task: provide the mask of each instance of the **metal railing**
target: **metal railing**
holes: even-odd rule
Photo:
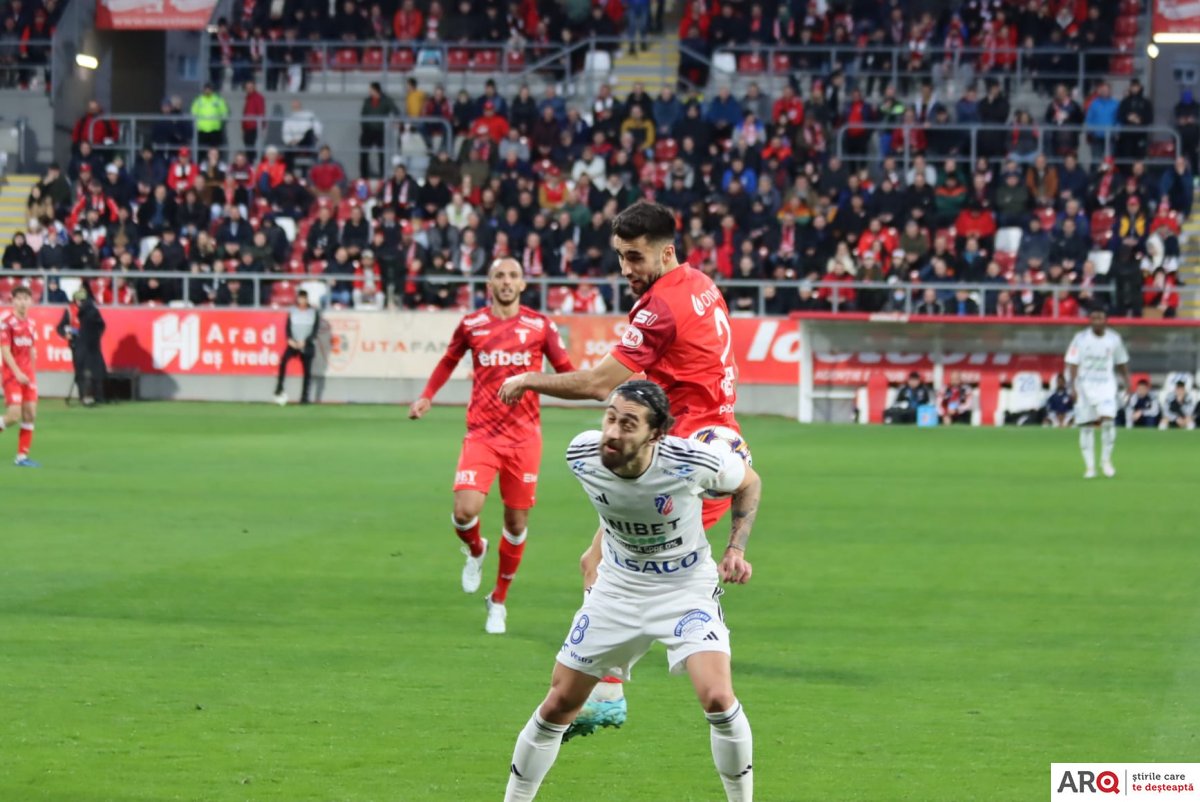
[[[918,59],[907,46],[813,44],[809,45],[740,45],[724,48],[712,55],[709,62],[725,52],[734,58],[734,70],[723,69],[714,64],[719,74],[728,78],[761,75],[772,78],[792,75],[825,78],[837,69],[844,74],[850,88],[858,85],[866,95],[891,83],[904,95],[906,89],[926,80],[938,84],[951,80],[961,88],[983,78],[998,80],[1011,97],[1016,89],[1030,83],[1036,90],[1048,93],[1054,84],[1063,83],[1082,94],[1099,80],[1121,80],[1133,77],[1132,73],[1114,72],[1110,61],[1116,58],[1133,58],[1133,51],[1108,48],[1077,50],[1066,48],[951,48],[931,46],[921,52]],[[762,71],[750,74],[740,69],[741,56],[758,55],[762,60]],[[1046,69],[1041,63],[1052,60],[1059,62]],[[688,51],[693,57],[705,58],[704,54]],[[989,65],[988,60],[1002,64]],[[1098,66],[1104,60],[1106,69]]]
[[[6,41],[0,45],[0,90],[15,89],[47,92],[54,84],[55,65],[52,56],[52,39],[31,39],[26,41]]]
[[[1078,145],[1068,149],[1079,154],[1081,162],[1094,164],[1112,155],[1116,164],[1130,164],[1140,160],[1148,166],[1167,166],[1174,163],[1174,156],[1157,156],[1127,157],[1117,155],[1117,142],[1122,136],[1145,137],[1148,144],[1152,139],[1172,141],[1175,153],[1183,153],[1179,133],[1170,126],[1121,126],[1106,128],[1093,128],[1086,126],[1060,126],[1038,123],[1026,126],[1013,124],[903,124],[874,123],[843,124],[835,133],[836,155],[844,161],[873,163],[888,155],[902,159],[906,170],[914,156],[921,152],[931,162],[945,158],[969,158],[972,165],[983,151],[979,140],[995,134],[1003,148],[1000,154],[987,154],[992,159],[1000,157],[1030,164],[1038,154],[1044,154],[1051,164],[1062,163],[1064,154],[1057,152],[1054,143],[1058,137],[1066,137]],[[913,134],[919,132],[928,137],[930,132],[957,134],[960,146],[965,139],[966,148],[953,152],[935,152],[928,146],[923,150],[913,149]],[[851,127],[867,131],[872,144],[876,146],[875,154],[850,152],[847,148],[846,138]],[[1013,135],[1018,132],[1032,136],[1037,145],[1026,154],[1013,150]],[[892,147],[897,132],[903,132],[902,148]],[[1094,140],[1101,142],[1098,153]],[[1085,158],[1083,145],[1090,159]]]
[[[314,137],[311,145],[286,145],[282,137],[283,128],[290,117],[277,115],[266,115],[258,120],[258,135],[253,146],[246,144],[241,118],[226,119],[221,145],[210,144],[198,130],[191,114],[175,115],[109,115],[104,118],[118,124],[119,135],[116,142],[94,146],[109,156],[120,154],[129,169],[138,162],[142,148],[149,146],[160,156],[169,159],[175,156],[181,147],[190,147],[192,160],[202,166],[208,149],[215,146],[225,156],[232,152],[247,151],[253,164],[267,146],[275,147],[289,164],[300,170],[312,165],[321,145],[330,145],[335,159],[341,161],[350,182],[358,177],[358,161],[364,153],[375,161],[382,155],[385,176],[390,175],[394,160],[398,155],[417,177],[421,177],[432,155],[440,150],[455,153],[454,131],[450,122],[440,117],[392,117],[376,119],[356,117],[320,117],[319,121],[325,132],[325,137]],[[364,122],[384,125],[384,140],[381,148],[363,148],[356,138],[327,136],[331,126],[353,127],[356,133]],[[404,128],[410,128],[418,138],[404,141]],[[162,141],[165,135],[170,135],[170,141]]]
[[[384,91],[400,91],[416,70],[446,78],[453,74],[472,75],[500,79],[508,78],[523,80],[536,73],[545,73],[560,79],[570,77],[570,53],[587,46],[584,42],[573,46],[532,44],[517,46],[507,42],[378,41],[304,40],[263,43],[261,57],[255,60],[232,60],[215,64],[210,61],[213,37],[206,33],[202,38],[201,52],[203,75],[217,87],[228,77],[235,87],[254,79],[269,91],[290,89],[297,91],[318,86],[324,91],[337,91],[362,84],[364,80],[379,81]],[[452,61],[451,51],[466,55],[463,61]]]
[[[1112,282],[1087,288],[1057,284],[1014,283],[843,281],[777,281],[722,279],[717,284],[724,292],[733,289],[755,289],[754,309],[731,306],[731,314],[765,316],[773,307],[770,296],[785,292],[819,298],[824,308],[831,312],[884,311],[908,314],[922,314],[922,294],[932,289],[945,310],[937,314],[955,315],[957,293],[964,290],[977,308],[970,315],[985,316],[1001,293],[1006,293],[1023,307],[1035,306],[1023,314],[1042,317],[1044,308],[1052,311],[1051,317],[1059,317],[1058,311],[1071,298],[1085,291],[1095,298],[1142,308],[1143,292],[1151,289],[1140,284],[1122,289]],[[0,288],[8,291],[16,282],[39,290],[36,302],[47,303],[51,279],[69,296],[86,279],[97,293],[153,279],[170,286],[172,297],[159,305],[188,307],[197,286],[215,289],[233,282],[252,287],[249,295],[239,306],[270,307],[274,285],[285,281],[297,289],[307,289],[317,300],[329,304],[328,289],[336,284],[351,292],[369,278],[351,274],[309,273],[283,273],[87,270],[21,270],[0,272]],[[574,278],[530,277],[525,280],[535,294],[543,311],[557,311],[551,302],[556,290],[571,290],[585,284],[595,287],[605,300],[605,313],[621,314],[629,311],[625,295],[627,284],[618,274],[605,277],[580,277]],[[377,280],[375,293],[379,300],[366,308],[383,308],[401,304],[405,285],[412,283],[419,291],[428,286],[466,287],[473,307],[486,302],[486,275],[397,275],[393,276],[391,286],[386,286],[387,278]],[[1179,286],[1168,288],[1183,303],[1200,299],[1200,287]],[[115,291],[112,306],[145,305],[137,303],[123,304]],[[866,292],[874,295],[871,304],[859,303]],[[456,301],[446,308],[460,308]]]

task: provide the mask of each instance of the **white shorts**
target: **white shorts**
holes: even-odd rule
[[[1083,388],[1078,390],[1074,411],[1076,425],[1084,425],[1096,422],[1103,418],[1113,419],[1116,415],[1117,409],[1116,388],[1091,389]]]
[[[634,664],[658,641],[666,645],[669,671],[674,674],[684,673],[687,658],[698,652],[719,652],[730,655],[730,638],[719,601],[723,591],[718,584],[689,584],[674,588],[667,588],[650,596],[614,587],[601,579],[593,586],[575,617],[556,659],[565,666],[597,677],[612,676],[629,681]]]

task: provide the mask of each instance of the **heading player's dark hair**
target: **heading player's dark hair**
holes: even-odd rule
[[[652,242],[674,241],[676,222],[674,215],[667,207],[657,203],[641,200],[622,211],[613,219],[612,233],[624,240],[631,241],[643,236]]]
[[[616,388],[615,394],[629,401],[649,409],[648,422],[651,428],[665,434],[671,429],[675,421],[670,412],[669,401],[663,389],[657,384],[648,380],[632,380],[624,383]]]
[[[14,288],[12,292],[12,296],[23,295],[30,297],[32,299],[33,294],[30,288],[22,285]]]

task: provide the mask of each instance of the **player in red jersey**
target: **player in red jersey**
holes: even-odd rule
[[[493,299],[490,308],[464,316],[420,397],[410,406],[410,418],[419,419],[431,408],[433,399],[468,350],[472,352],[474,380],[467,416],[467,428],[455,478],[452,521],[467,558],[462,574],[463,592],[474,593],[479,587],[488,541],[480,536],[479,516],[494,478],[499,473],[500,492],[505,508],[496,585],[486,598],[488,613],[485,630],[496,635],[506,631],[506,595],[521,560],[525,544],[529,511],[534,505],[542,449],[539,398],[530,395],[515,406],[507,406],[497,397],[502,381],[525,370],[541,371],[544,355],[557,372],[574,370],[555,324],[548,317],[520,305],[520,297],[526,286],[521,264],[512,258],[496,259],[489,271],[488,285]]]
[[[38,398],[35,368],[36,331],[34,322],[27,316],[33,300],[30,288],[19,286],[13,290],[12,300],[13,306],[12,312],[0,318],[0,375],[2,377],[6,408],[4,415],[0,422],[0,432],[20,420],[17,453],[14,464],[20,467],[40,467],[38,463],[28,457],[32,443]]]
[[[689,438],[706,427],[721,426],[740,432],[734,413],[738,371],[732,348],[732,332],[727,307],[719,289],[707,275],[678,261],[675,249],[675,217],[667,207],[641,200],[614,217],[611,243],[619,258],[621,270],[637,300],[629,315],[629,323],[619,344],[592,369],[550,376],[527,371],[506,381],[500,391],[503,400],[516,403],[527,390],[564,399],[606,399],[613,390],[639,371],[664,388],[676,423],[669,434]],[[589,734],[601,726],[619,726],[625,720],[625,703],[618,681],[606,677],[568,732],[568,737]],[[580,557],[585,589],[593,584],[600,561],[602,530],[598,530],[589,549]],[[730,499],[704,499],[703,527],[710,529],[730,508]]]

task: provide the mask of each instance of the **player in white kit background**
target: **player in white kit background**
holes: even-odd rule
[[[565,458],[598,513],[603,534],[603,560],[560,649],[547,696],[520,733],[513,755],[505,802],[532,801],[558,753],[562,737],[601,677],[611,674],[627,680],[634,665],[656,641],[665,644],[670,673],[688,673],[709,723],[712,756],[729,801],[750,802],[753,798],[752,739],[750,726],[732,686],[729,635],[720,606],[721,582],[745,584],[753,571],[744,554],[761,496],[761,480],[750,465],[726,446],[666,435],[673,423],[666,394],[657,384],[642,379],[618,386],[605,413],[602,431],[586,431],[572,440]],[[713,559],[702,523],[702,498],[706,495],[732,495],[731,537],[718,563]]]
[[[1080,448],[1086,468],[1084,478],[1096,477],[1095,443],[1094,430],[1099,427],[1101,434],[1101,468],[1106,477],[1116,476],[1112,458],[1116,435],[1114,421],[1118,405],[1117,373],[1121,374],[1127,388],[1129,384],[1128,352],[1120,335],[1107,327],[1107,312],[1098,306],[1089,313],[1090,327],[1074,336],[1065,356],[1066,381],[1075,403],[1075,419],[1079,428]]]

